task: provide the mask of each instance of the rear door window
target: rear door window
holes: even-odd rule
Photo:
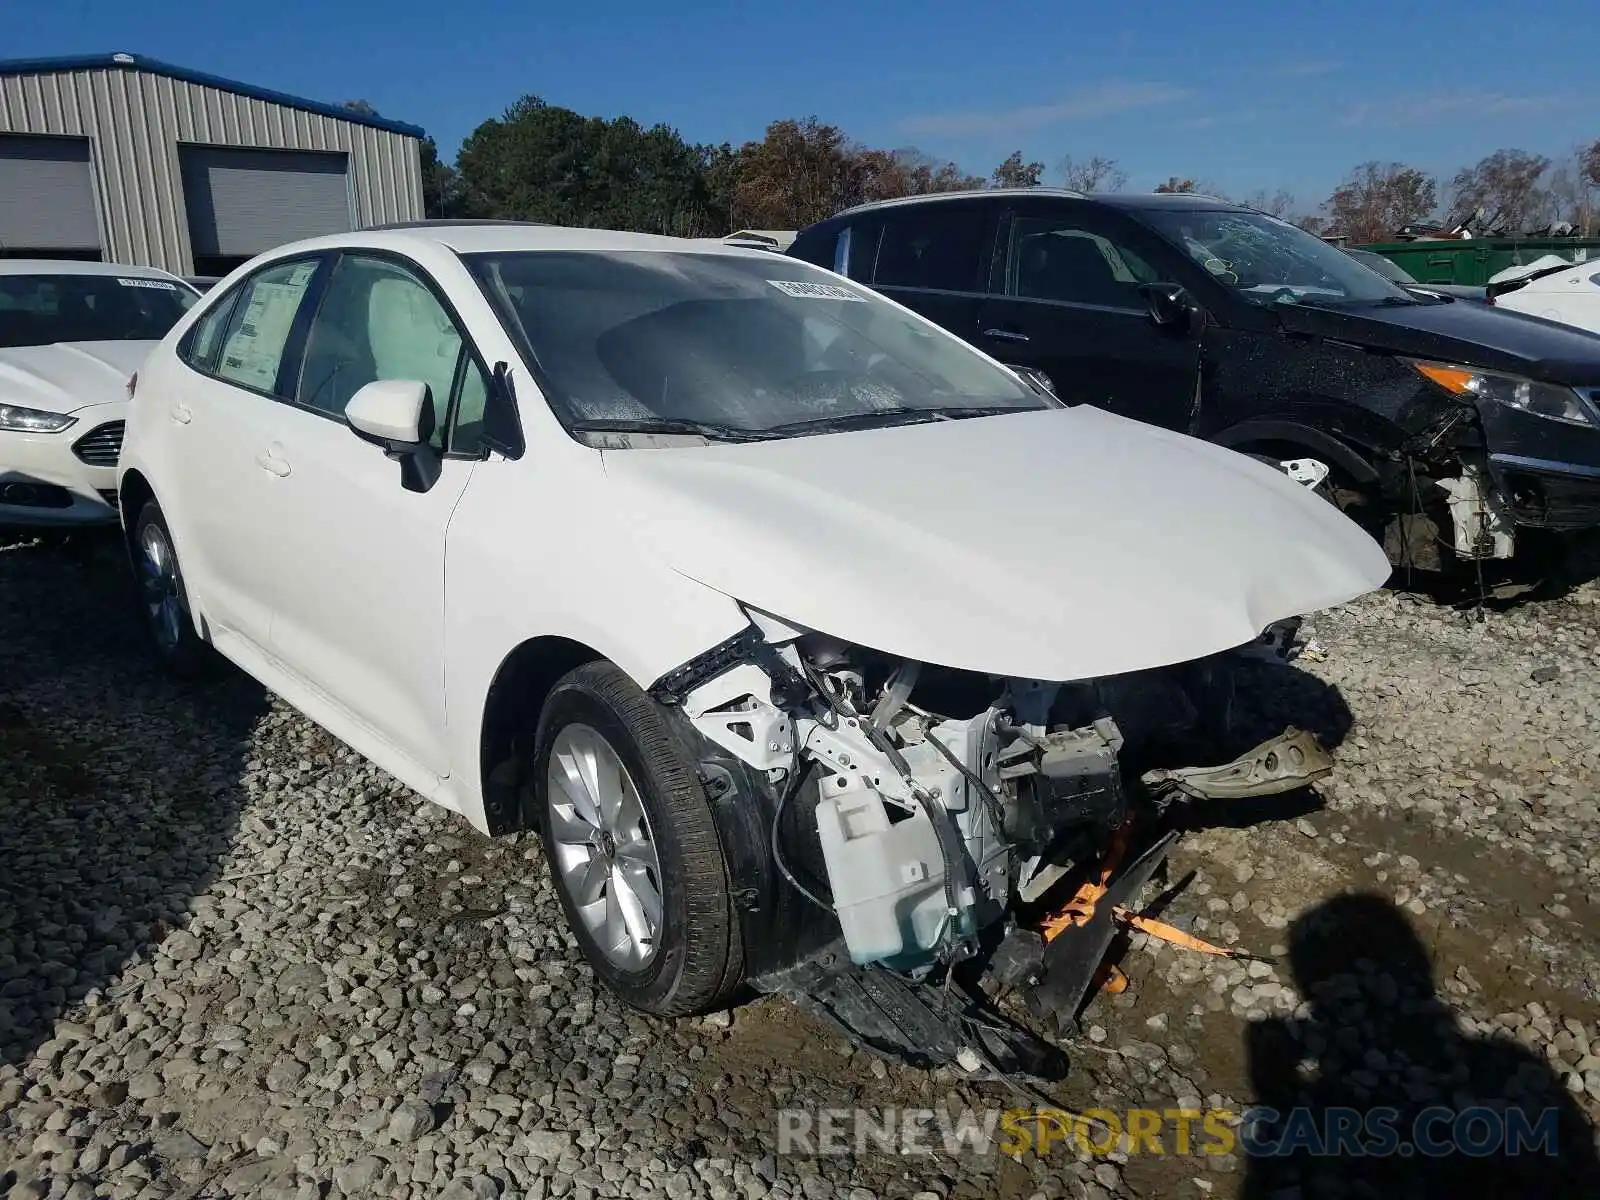
[[[883,214],[882,234],[877,249],[874,282],[878,286],[976,292],[988,258],[990,224],[982,206],[946,201],[939,201],[890,209]]]
[[[234,305],[213,373],[222,380],[271,396],[286,398],[293,380],[282,381],[285,353],[321,260],[313,258],[292,260],[274,265],[254,275],[243,286],[238,300]]]

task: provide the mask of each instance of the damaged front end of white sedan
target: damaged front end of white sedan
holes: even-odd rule
[[[789,997],[874,1050],[923,1066],[951,1065],[969,1073],[1052,1077],[1061,1061],[1054,1044],[1106,976],[1103,961],[1117,933],[1139,917],[1137,903],[1179,832],[1176,808],[1192,801],[1270,796],[1305,787],[1329,772],[1332,760],[1311,734],[1292,728],[1227,763],[1197,765],[1185,755],[1225,741],[1235,671],[1227,653],[1167,668],[1067,683],[990,676],[899,659],[756,613],[750,631],[662,679],[652,691],[658,702],[677,708],[708,747],[700,773],[719,810],[770,813],[765,828],[723,818],[724,849],[748,918],[786,927],[765,961],[750,962],[752,986]]]

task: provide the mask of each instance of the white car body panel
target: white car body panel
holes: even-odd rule
[[[99,493],[115,489],[116,468],[87,464],[74,453],[73,444],[102,425],[126,418],[128,377],[158,343],[149,341],[72,343],[0,348],[0,403],[75,417],[72,425],[55,432],[26,433],[0,429],[0,484],[13,481],[41,483],[64,488],[73,496],[70,507],[50,508],[0,503],[0,526],[12,522],[35,527],[82,525],[115,521],[116,512]]]
[[[644,686],[747,627],[749,620],[734,601],[676,571],[657,556],[640,550],[632,533],[638,515],[606,484],[600,453],[568,439],[524,375],[516,386],[523,413],[536,406],[544,411],[529,424],[529,454],[517,463],[492,457],[480,465],[457,510],[446,545],[446,694],[451,726],[452,760],[463,784],[478,779],[479,736],[490,686],[511,649],[535,637],[560,637],[595,649]],[[552,428],[542,439],[533,431],[547,420]],[[474,785],[471,802],[481,805],[481,791]]]
[[[285,247],[235,272],[180,321],[141,373],[120,471],[141,473],[162,503],[200,627],[228,657],[401,780],[487,830],[479,763],[485,708],[498,671],[529,639],[564,638],[599,652],[644,686],[749,626],[742,602],[829,634],[924,661],[1028,678],[1068,680],[1185,660],[1252,640],[1268,622],[1341,602],[1381,584],[1389,570],[1380,548],[1331,506],[1270,468],[1227,450],[1084,408],[743,444],[601,451],[577,442],[562,428],[455,249],[686,249],[681,240],[572,229],[465,227],[342,235]],[[181,363],[173,352],[185,331],[244,275],[277,258],[342,246],[387,249],[407,256],[442,287],[485,363],[509,363],[528,450],[521,459],[446,460],[439,484],[420,496],[401,489],[399,467],[342,424],[209,379]],[[693,250],[766,258],[770,252],[695,245]],[[263,470],[262,455],[290,470]]]
[[[273,480],[275,539],[295,552],[272,556],[270,577],[261,578],[254,589],[272,610],[271,652],[327,696],[343,698],[357,716],[437,778],[451,775],[445,732],[445,540],[452,513],[478,462],[446,459],[438,482],[425,494],[406,491],[399,487],[399,467],[339,422],[280,404],[281,416],[269,449],[289,473]],[[329,571],[328,564],[349,564],[349,569]]]
[[[1518,289],[1495,297],[1496,306],[1568,324],[1600,334],[1600,260],[1572,264],[1571,268],[1535,279]]]
[[[628,498],[637,539],[687,575],[763,610],[851,642],[924,662],[1017,677],[1065,681],[1180,662],[1246,643],[1273,621],[1346,601],[1382,584],[1391,569],[1379,546],[1325,501],[1252,458],[1085,407],[729,446],[607,452],[607,475]]]
[[[136,435],[142,444],[152,430],[169,451],[157,497],[179,515],[168,519],[186,579],[205,621],[223,636],[240,637],[260,652],[269,651],[272,608],[264,593],[273,580],[293,563],[280,561],[280,553],[293,551],[281,542],[276,514],[282,482],[256,461],[269,447],[286,412],[280,403],[192,372],[175,363],[162,364],[142,380],[131,409],[139,416],[137,428],[131,420],[123,454]],[[173,366],[190,376],[179,383],[168,378]]]
[[[60,414],[70,414],[87,405],[126,401],[128,377],[136,371],[157,343],[153,341],[103,341],[0,348],[0,401]]]

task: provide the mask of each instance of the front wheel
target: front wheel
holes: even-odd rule
[[[152,499],[143,506],[134,524],[131,548],[141,610],[145,625],[162,665],[174,674],[186,678],[201,674],[208,661],[208,649],[196,630],[170,532],[158,504]]]
[[[726,1002],[743,979],[742,934],[713,813],[686,747],[658,706],[622,670],[597,661],[570,672],[552,690],[539,721],[525,816],[542,836],[555,887],[569,923],[594,973],[626,1003],[654,1015],[675,1016],[710,1010]]]

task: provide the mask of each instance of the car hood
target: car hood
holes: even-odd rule
[[[1600,384],[1600,337],[1571,326],[1478,303],[1457,301],[1386,306],[1378,305],[1338,310],[1305,305],[1285,305],[1275,309],[1287,331],[1342,341],[1377,350],[1518,373],[1559,384]]]
[[[1183,662],[1249,642],[1273,621],[1341,603],[1383,584],[1390,568],[1377,543],[1326,502],[1260,461],[1187,437],[1082,407],[743,444],[602,452],[609,485],[643,548],[693,580],[772,615],[871,648],[923,662],[1002,675],[1063,681]]]
[[[0,401],[64,415],[86,406],[126,400],[128,377],[137,370],[158,341],[139,340],[66,343],[0,349]]]

